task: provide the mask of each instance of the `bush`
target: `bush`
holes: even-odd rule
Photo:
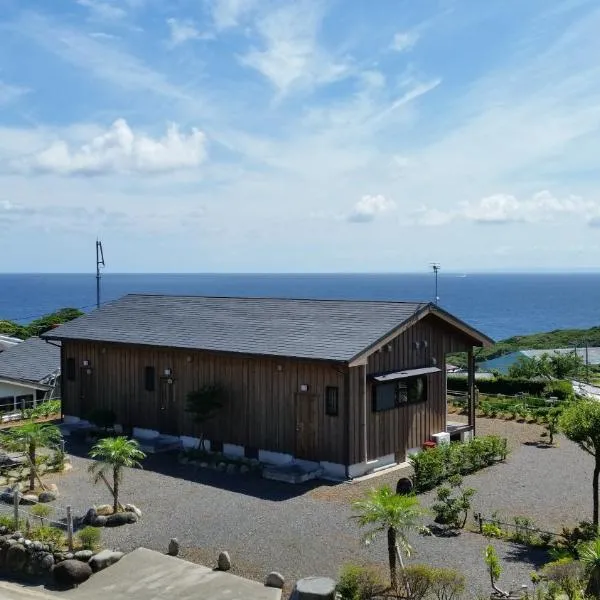
[[[80,545],[83,549],[94,550],[99,547],[101,540],[101,531],[98,527],[86,526],[77,533],[77,535]]]
[[[565,549],[572,557],[577,557],[577,548],[580,543],[590,541],[596,538],[597,532],[593,523],[586,521],[580,521],[577,526],[572,529],[565,527],[562,530],[557,545],[558,549]]]
[[[465,526],[469,511],[471,507],[471,499],[477,490],[470,488],[462,489],[462,477],[459,475],[454,475],[449,478],[449,486],[441,486],[437,491],[437,501],[431,507],[435,514],[435,522],[456,529],[461,529]],[[457,496],[452,496],[453,490],[457,490]]]
[[[496,436],[481,436],[467,442],[453,442],[449,444],[443,444],[410,456],[409,460],[414,470],[413,483],[416,492],[422,492],[433,488],[453,475],[463,475],[474,472],[484,467],[505,459],[508,453],[507,440]]]
[[[51,507],[45,504],[37,504],[30,508],[31,513],[40,519],[41,525],[45,524],[44,523],[44,518],[48,518],[52,511]]]
[[[62,548],[65,544],[65,536],[63,530],[50,526],[41,526],[34,529],[31,534],[32,539],[48,544],[55,549]]]
[[[13,516],[7,515],[0,515],[0,526],[5,527],[11,532],[18,530],[23,530],[26,524],[24,519],[20,519],[16,530],[15,527],[15,522]]]
[[[513,378],[502,376],[491,379],[478,379],[476,385],[479,391],[483,394],[501,394],[509,396],[514,396],[520,393],[541,397],[545,392],[547,384],[547,380],[534,380],[523,378]],[[466,377],[454,376],[448,376],[447,384],[448,390],[457,391],[467,391],[468,382]]]
[[[336,588],[341,600],[369,600],[377,594],[382,592],[384,588],[380,574],[375,568],[351,564],[347,564],[342,567]]]
[[[573,385],[568,381],[555,380],[547,383],[543,393],[544,397],[549,397],[553,396],[557,398],[562,401],[574,399]]]
[[[538,531],[533,520],[525,516],[514,516],[515,531],[512,537],[513,541],[527,545],[532,545],[534,538],[538,532]]]
[[[482,534],[487,537],[498,538],[502,538],[504,534],[503,530],[497,525],[493,523],[484,523],[482,526]]]
[[[461,597],[465,588],[465,576],[461,573],[452,569],[446,568],[436,568],[432,584],[432,592],[437,600],[455,600]]]
[[[423,600],[430,596],[431,591],[435,574],[435,568],[428,565],[416,564],[407,566],[401,574],[399,581],[399,589],[396,591],[399,597],[408,598],[411,600]],[[407,593],[410,588],[410,595]]]
[[[546,564],[540,573],[542,579],[555,585],[566,596],[568,600],[575,600],[582,597],[581,592],[584,582],[585,570],[582,564],[571,559],[561,559]]]

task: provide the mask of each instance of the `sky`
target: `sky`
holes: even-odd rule
[[[179,0],[0,0],[0,272],[86,272],[95,269],[95,239],[102,239],[108,272],[423,272],[435,261],[449,272],[596,269],[600,259],[600,6],[598,0]]]

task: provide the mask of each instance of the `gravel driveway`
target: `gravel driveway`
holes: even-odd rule
[[[396,482],[398,475],[387,475],[358,484],[296,486],[264,480],[254,476],[215,472],[177,463],[173,455],[160,455],[147,458],[143,470],[127,470],[122,487],[122,501],[135,503],[144,513],[140,523],[120,528],[103,530],[104,544],[127,551],[142,546],[164,552],[171,537],[177,537],[181,543],[184,557],[208,565],[214,564],[219,550],[229,550],[237,573],[261,580],[271,570],[281,571],[289,582],[303,576],[318,574],[335,576],[344,562],[371,562],[385,565],[387,558],[384,538],[367,548],[361,545],[358,527],[350,518],[349,502],[371,486]],[[538,525],[555,531],[563,522],[570,523],[588,517],[590,512],[591,460],[573,444],[561,438],[560,447],[546,450],[517,444],[506,464],[497,465],[466,478],[466,483],[478,490],[473,507],[487,515],[497,509],[508,518],[518,514],[532,517]],[[467,575],[471,597],[489,593],[482,556],[489,539],[466,531],[456,538],[414,537],[415,554],[411,561],[455,568]],[[90,505],[110,502],[110,497],[103,485],[93,486],[87,471],[88,459],[82,457],[84,449],[71,448],[73,470],[57,479],[62,494],[57,503],[71,503],[80,514]],[[495,540],[504,568],[503,585],[528,583],[532,568],[544,560],[544,553]],[[423,504],[430,505],[433,496],[429,493],[423,496]]]

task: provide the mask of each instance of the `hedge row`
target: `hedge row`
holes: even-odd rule
[[[449,444],[442,444],[410,456],[409,461],[414,469],[413,482],[414,489],[418,493],[432,489],[453,475],[457,474],[466,475],[505,459],[508,453],[507,438],[491,435],[478,437],[468,442],[453,442]]]
[[[514,396],[520,393],[524,393],[531,396],[544,397],[555,396],[560,400],[565,400],[573,397],[573,392],[571,383],[567,381],[555,380],[551,381],[537,380],[533,380],[522,378],[513,378],[500,376],[492,379],[478,379],[475,384],[480,392],[486,394],[500,394],[510,396]],[[466,377],[456,376],[448,376],[448,391],[467,391],[468,387],[468,381]]]

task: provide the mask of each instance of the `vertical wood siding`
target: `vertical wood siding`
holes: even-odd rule
[[[390,342],[391,352],[387,347],[368,356],[367,375],[378,373],[433,366],[432,359],[436,358],[436,365],[442,371],[427,376],[427,402],[411,404],[384,411],[376,412],[372,410],[372,383],[367,377],[367,404],[368,458],[372,459],[395,453],[398,460],[405,460],[407,449],[419,447],[433,434],[444,430],[446,419],[446,353],[466,351],[472,343],[461,333],[433,315],[428,315]],[[362,420],[362,391],[363,387],[362,366],[350,368],[350,391],[352,411],[349,416],[350,464],[356,464],[364,459],[361,424]],[[415,342],[420,342],[420,349],[415,349]],[[427,341],[427,348],[423,348],[423,341]]]
[[[63,373],[66,373],[66,358],[74,358],[77,365],[77,381],[62,380],[63,414],[86,417],[93,408],[110,408],[117,414],[117,423],[161,431],[160,394],[159,379],[165,369],[172,369],[173,399],[177,407],[178,430],[182,435],[199,436],[200,430],[185,410],[186,394],[206,384],[221,383],[227,391],[228,397],[224,407],[213,420],[204,426],[204,433],[208,439],[260,449],[294,454],[296,443],[296,425],[295,396],[302,384],[308,384],[310,393],[318,397],[316,432],[317,442],[316,454],[323,460],[344,464],[347,456],[347,410],[344,387],[344,366],[331,363],[204,353],[204,352],[112,344],[64,341],[62,347]],[[336,385],[339,389],[339,416],[325,415],[325,388]],[[155,366],[157,379],[154,392],[145,391],[144,370],[146,366]],[[84,375],[79,368],[85,359],[91,361],[92,375]],[[90,390],[83,399],[80,394],[86,390]]]

